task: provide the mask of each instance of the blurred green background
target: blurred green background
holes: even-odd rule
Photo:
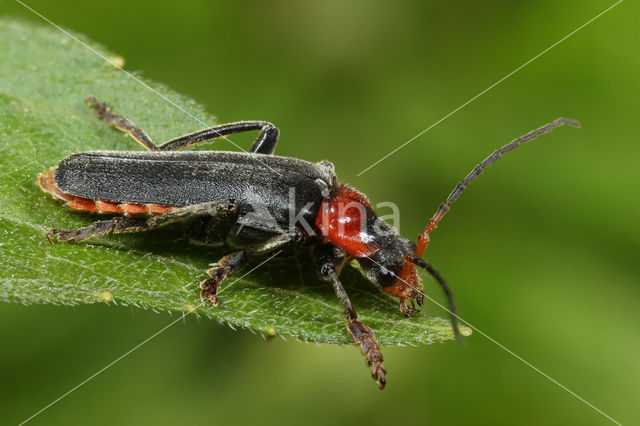
[[[582,121],[583,130],[563,128],[512,154],[480,178],[461,199],[434,235],[426,256],[452,284],[462,317],[623,424],[640,424],[637,406],[640,389],[640,261],[640,204],[637,187],[640,182],[640,91],[637,19],[640,6],[624,2],[362,176],[359,172],[614,3],[605,1],[351,2],[85,1],[26,0],[27,4],[59,25],[87,35],[125,57],[127,69],[163,83],[207,106],[222,122],[255,119],[274,121],[282,132],[277,154],[334,162],[340,178],[368,194],[374,203],[392,199],[401,208],[401,234],[414,238],[459,179],[492,150],[535,127],[563,115]],[[234,331],[211,321],[191,318],[174,326],[35,418],[32,424],[204,424],[388,424],[392,422],[441,425],[478,424],[608,425],[608,420],[477,332],[466,343],[384,349],[390,384],[383,393],[375,389],[356,347],[319,346],[278,339],[268,342],[246,331]],[[10,425],[26,418],[167,324],[172,317],[134,309],[102,306],[62,307],[5,305],[0,305],[0,422]],[[15,1],[0,1],[0,13],[37,22],[42,20]],[[440,291],[428,280],[426,289],[441,301]],[[444,316],[437,306],[428,302],[424,310]],[[233,139],[248,146],[253,135]]]

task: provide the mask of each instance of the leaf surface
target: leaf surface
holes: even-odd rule
[[[51,228],[75,229],[99,219],[94,215],[71,211],[41,191],[36,183],[37,175],[71,153],[98,149],[143,150],[136,142],[96,119],[83,102],[86,97],[94,95],[147,131],[154,141],[162,141],[215,124],[215,119],[193,101],[159,84],[128,75],[99,57],[116,58],[115,54],[78,35],[85,47],[56,29],[0,19],[0,230],[0,300],[25,304],[46,303],[61,305],[88,303],[111,303],[161,311],[195,312],[235,327],[244,327],[267,335],[282,334],[314,342],[350,343],[341,306],[329,284],[317,279],[311,255],[307,250],[292,258],[274,258],[240,279],[231,278],[221,284],[219,307],[202,306],[198,286],[210,264],[225,254],[224,250],[190,244],[179,226],[137,234],[111,235],[93,239],[83,244],[47,244],[45,236]],[[357,268],[348,265],[341,277],[362,321],[372,328],[381,344],[413,345],[453,339],[448,320],[421,313],[408,319],[401,316],[396,302],[364,278]],[[241,276],[260,264],[259,259],[240,272]],[[207,148],[217,149],[215,142]]]

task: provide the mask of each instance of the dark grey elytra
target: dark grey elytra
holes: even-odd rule
[[[165,151],[143,152],[127,151],[95,151],[71,155],[60,162],[55,173],[55,183],[60,190],[83,198],[123,203],[154,204],[179,207],[184,207],[225,200],[234,200],[241,216],[251,211],[253,206],[264,206],[271,214],[281,229],[288,229],[291,206],[296,213],[304,209],[303,216],[308,223],[313,223],[314,215],[323,199],[322,190],[334,186],[336,179],[333,169],[328,163],[316,164],[297,159],[250,153],[214,151],[181,152]],[[251,230],[251,224],[245,224],[246,231]],[[264,185],[256,185],[256,182],[269,182]],[[265,238],[274,237],[273,233],[269,233]],[[257,161],[258,156],[266,158]],[[324,185],[317,184],[319,179]],[[290,201],[296,203],[292,207]]]
[[[384,291],[400,299],[400,309],[407,316],[416,312],[414,300],[422,307],[422,285],[415,266],[419,266],[433,276],[443,289],[448,299],[454,333],[460,337],[452,294],[446,282],[434,268],[420,257],[428,241],[428,235],[469,183],[504,153],[562,124],[578,125],[571,120],[559,119],[512,142],[490,155],[463,180],[440,207],[419,239],[417,246],[377,217],[362,194],[338,182],[332,164],[325,161],[316,163],[273,155],[280,131],[272,124],[264,121],[246,121],[222,125],[180,137],[159,145],[127,119],[113,112],[109,106],[91,97],[85,101],[102,120],[127,133],[146,148],[148,152],[114,151],[95,151],[73,154],[39,176],[41,189],[79,210],[97,211],[99,202],[119,207],[124,215],[97,222],[77,230],[53,229],[47,236],[50,242],[54,236],[60,241],[78,242],[109,232],[131,232],[144,231],[178,221],[190,221],[188,233],[193,238],[209,244],[225,243],[240,250],[220,259],[217,266],[207,271],[210,277],[201,283],[201,298],[215,306],[218,302],[217,293],[220,283],[240,270],[251,258],[284,251],[296,250],[304,245],[314,245],[319,276],[331,282],[345,310],[348,333],[365,357],[373,378],[382,390],[386,383],[386,372],[379,346],[371,329],[361,323],[339,279],[339,271],[346,260],[358,260],[368,278],[380,285]],[[363,231],[351,237],[359,241],[342,240],[316,220],[330,214],[329,205],[342,200],[367,204],[364,218],[332,216],[336,220],[362,220]],[[256,130],[261,131],[248,153],[214,151],[182,152],[177,150],[205,141],[237,133]],[[251,219],[256,206],[263,206],[275,222],[267,227],[262,221]],[[147,206],[149,215],[129,217],[128,213],[141,213],[142,206]],[[366,255],[354,249],[359,243],[370,247]],[[410,300],[412,307],[406,306],[405,300]]]

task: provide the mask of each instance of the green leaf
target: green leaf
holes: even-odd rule
[[[145,81],[148,87],[111,65],[95,53],[111,58],[117,57],[103,47],[78,36],[93,52],[54,28],[0,19],[0,159],[0,300],[25,304],[44,303],[71,305],[83,303],[110,303],[164,311],[195,312],[230,325],[242,327],[270,335],[277,333],[315,342],[349,343],[342,309],[330,285],[317,279],[311,255],[306,251],[293,258],[275,258],[238,281],[230,279],[221,284],[219,307],[206,307],[200,303],[198,283],[206,277],[205,270],[225,252],[191,244],[177,227],[137,234],[112,235],[90,240],[83,244],[48,244],[44,236],[52,228],[78,228],[95,221],[97,216],[71,211],[41,191],[36,183],[38,173],[56,164],[70,153],[99,149],[142,150],[136,142],[96,119],[83,102],[92,94],[145,129],[154,140],[162,141],[212,124],[216,121],[197,104],[159,84]],[[358,269],[350,265],[344,270],[342,278],[362,321],[373,329],[381,344],[414,344],[444,341],[453,337],[447,320],[422,314],[406,319],[399,313],[397,302],[364,278]],[[242,273],[250,271],[258,262],[247,267]]]

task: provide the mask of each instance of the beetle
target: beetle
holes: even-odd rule
[[[345,311],[348,333],[365,357],[373,378],[381,389],[385,388],[387,374],[380,349],[372,330],[360,321],[339,278],[341,266],[347,261],[356,260],[368,279],[380,285],[383,291],[399,299],[400,311],[407,316],[418,312],[414,302],[422,307],[424,296],[422,283],[416,267],[424,268],[439,284],[447,296],[453,331],[460,338],[453,296],[446,281],[429,263],[422,259],[431,233],[466,187],[505,153],[563,124],[579,127],[579,123],[569,119],[560,118],[524,135],[495,151],[473,169],[455,188],[437,210],[415,243],[401,236],[394,228],[378,218],[366,196],[346,184],[338,182],[333,165],[327,161],[313,163],[299,159],[273,155],[279,136],[278,128],[267,121],[245,121],[215,126],[156,145],[144,131],[94,97],[88,97],[86,103],[100,119],[127,133],[149,151],[92,151],[72,154],[39,175],[38,182],[41,189],[75,210],[119,215],[76,230],[54,229],[47,234],[48,241],[81,242],[91,237],[109,233],[146,231],[178,221],[188,221],[187,233],[193,240],[208,244],[225,244],[238,250],[225,256],[208,272],[209,278],[201,282],[201,297],[204,302],[218,305],[217,291],[222,281],[238,272],[250,259],[287,248],[295,250],[307,245],[314,245],[318,275],[331,283]],[[261,132],[248,152],[207,151],[179,151],[191,145],[237,133],[257,130]],[[257,210],[269,212],[270,220],[260,220]]]

